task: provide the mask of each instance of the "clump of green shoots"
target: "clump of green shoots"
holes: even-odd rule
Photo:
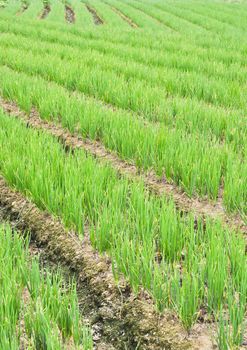
[[[29,129],[19,120],[9,118],[0,112],[0,146],[3,151],[0,155],[0,169],[8,182],[29,196],[40,208],[44,208],[61,218],[66,227],[75,229],[81,235],[84,231],[83,223],[87,220],[93,245],[101,252],[106,251],[112,256],[115,277],[120,271],[128,278],[135,292],[142,286],[156,298],[157,306],[161,311],[167,306],[176,310],[186,329],[190,329],[196,321],[201,305],[208,307],[210,313],[218,312],[228,297],[227,285],[233,279],[232,292],[238,292],[245,279],[246,270],[241,267],[246,260],[243,239],[240,235],[227,229],[219,222],[197,218],[196,222],[192,214],[182,216],[176,209],[174,203],[147,191],[142,181],[120,177],[116,170],[107,164],[101,164],[82,150],[78,150],[73,153],[65,153],[62,145],[50,135],[36,130]],[[62,312],[57,325],[64,336],[71,334],[71,313]],[[28,285],[34,300],[37,293],[34,286],[40,283],[34,269],[30,275],[32,279]],[[17,143],[16,134],[21,135]]]
[[[27,335],[30,348],[45,350],[64,349],[64,345],[68,343],[75,348],[83,348],[83,350],[91,350],[93,346],[90,331],[82,322],[77,299],[76,286],[74,282],[69,282],[66,286],[60,271],[52,273],[46,270],[40,269],[39,263],[37,259],[32,259],[28,252],[28,241],[23,239],[14,231],[8,226],[0,225],[1,240],[0,255],[1,280],[0,287],[0,295],[2,302],[0,306],[0,348],[5,350],[9,349],[17,350],[20,346],[20,341],[23,336],[23,331]],[[24,322],[24,328],[20,324]]]

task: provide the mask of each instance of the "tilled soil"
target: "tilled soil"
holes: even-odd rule
[[[73,23],[75,22],[75,14],[73,10],[70,6],[66,5],[65,6],[65,18],[67,22],[72,24]]]
[[[87,286],[79,282],[77,290],[78,300],[82,318],[84,324],[89,325],[92,333],[94,344],[94,349],[106,350],[107,349],[112,350],[116,349],[112,345],[104,341],[104,337],[101,333],[102,328],[99,323],[94,324],[94,321],[98,319],[97,313],[98,307],[92,299],[90,291]],[[31,257],[38,257],[41,269],[48,269],[53,272],[56,272],[58,268],[62,273],[65,283],[70,282],[72,276],[76,281],[78,278],[77,274],[62,262],[58,261],[57,257],[54,258],[54,256],[46,247],[42,246],[39,242],[32,239],[29,245],[29,252]],[[20,217],[13,215],[4,206],[3,208],[0,203],[0,223],[7,223],[20,234],[26,236],[29,228],[23,223],[20,222]],[[24,350],[28,348],[29,341],[24,329],[23,320],[20,320],[21,335],[20,344],[20,350]],[[24,292],[24,298],[26,293]]]
[[[51,8],[49,4],[46,4],[44,7],[44,8],[40,16],[40,19],[44,19],[47,18],[47,17],[49,14],[51,10]]]
[[[106,256],[101,256],[93,250],[88,239],[89,233],[85,227],[85,237],[82,242],[74,232],[66,232],[63,226],[59,221],[54,219],[46,212],[42,212],[32,203],[27,200],[24,196],[10,188],[2,177],[0,177],[0,204],[2,216],[7,219],[15,222],[15,227],[21,231],[29,230],[31,237],[38,247],[44,251],[48,259],[59,265],[65,266],[77,276],[80,303],[83,309],[83,313],[88,319],[94,331],[95,349],[126,349],[130,350],[134,349],[153,350],[167,349],[171,350],[202,349],[201,342],[205,336],[198,333],[190,340],[174,315],[170,314],[162,315],[156,313],[151,299],[146,293],[142,292],[137,296],[132,293],[129,284],[121,277],[116,286],[111,269],[111,260]],[[204,349],[211,349],[211,347],[204,347]]]
[[[89,12],[92,14],[95,25],[102,25],[104,22],[97,13],[96,10],[87,4],[86,6]]]
[[[93,142],[88,139],[83,139],[78,135],[72,134],[59,125],[44,121],[40,117],[38,112],[33,108],[29,116],[22,112],[15,103],[0,99],[0,105],[9,115],[23,119],[27,122],[29,126],[46,130],[59,139],[64,146],[65,150],[80,148],[101,160],[107,162],[116,169],[122,175],[130,177],[132,179],[142,179],[149,190],[159,195],[164,195],[173,199],[178,209],[182,212],[194,212],[196,222],[196,217],[210,217],[213,219],[221,218],[223,222],[234,229],[239,229],[243,234],[247,235],[247,225],[239,215],[231,215],[226,213],[222,203],[222,196],[216,203],[212,203],[206,200],[202,200],[195,197],[190,198],[180,189],[175,185],[167,182],[165,178],[159,179],[154,172],[142,172],[134,165],[122,160],[113,152],[108,151],[100,142]]]

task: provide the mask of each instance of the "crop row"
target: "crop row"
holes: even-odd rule
[[[21,35],[15,34],[11,41],[2,39],[3,44],[13,47],[16,47],[16,40],[18,40],[20,45],[20,49],[25,49],[32,44],[32,51],[34,54],[43,53],[51,54],[52,48],[54,48],[54,58],[64,59],[73,66],[75,59],[78,55],[83,54],[83,61],[81,64],[89,66],[95,66],[95,69],[101,69],[107,72],[116,72],[119,77],[123,77],[127,81],[135,81],[141,85],[145,82],[146,88],[142,86],[143,95],[149,90],[155,89],[157,94],[158,92],[169,105],[169,96],[175,98],[179,96],[183,98],[188,97],[195,103],[200,101],[210,109],[216,106],[222,106],[223,108],[219,109],[221,113],[225,114],[225,108],[245,109],[244,105],[245,101],[243,81],[241,84],[238,80],[232,79],[229,83],[229,77],[218,77],[217,79],[207,77],[201,73],[181,71],[173,68],[166,68],[152,67],[131,61],[127,64],[126,60],[115,56],[99,52],[88,47],[82,49],[76,48],[72,48],[68,45],[51,43],[41,40],[42,46],[32,43],[32,37],[26,38]],[[145,108],[141,105],[136,107],[137,111],[150,115],[154,118],[161,119],[162,117],[161,112],[166,112],[162,110],[161,100],[155,101],[156,109]],[[183,56],[180,61],[183,63]],[[227,81],[228,85],[224,87]]]
[[[45,349],[50,350],[55,349],[60,350],[69,345],[71,349],[78,349],[83,347],[83,350],[88,350],[92,349],[92,338],[88,328],[82,324],[81,317],[79,310],[76,288],[74,282],[70,282],[66,287],[60,271],[53,273],[40,268],[38,259],[31,257],[28,251],[28,240],[24,239],[7,225],[0,224],[0,231],[1,238],[0,257],[1,276],[0,293],[1,298],[0,313],[0,345],[1,349],[9,349],[16,350],[21,348],[30,349]]]
[[[129,0],[49,1],[49,13],[45,21],[37,19],[45,5],[40,1],[24,0],[20,2],[14,0],[7,3],[4,10],[0,9],[0,94],[27,112],[34,106],[42,118],[59,124],[70,131],[100,143],[119,157],[145,171],[153,170],[158,176],[179,186],[190,196],[197,195],[220,206],[222,199],[227,210],[247,215],[247,186],[246,70],[245,7],[217,4],[217,11],[199,2],[164,2],[160,0]],[[220,221],[196,218],[190,213],[185,214],[176,209],[173,201],[149,192],[140,178],[128,178],[105,162],[95,159],[84,151],[64,148],[56,139],[42,131],[34,130],[20,120],[10,118],[0,110],[0,172],[8,182],[37,204],[41,208],[60,218],[65,226],[83,236],[86,227],[94,248],[111,256],[113,275],[124,274],[136,293],[142,286],[150,293],[160,311],[170,307],[179,317],[188,331],[198,319],[216,320],[218,324],[218,344],[221,350],[241,345],[243,340],[247,293],[246,242],[242,235],[224,226]],[[28,273],[38,284],[29,297],[35,301],[27,310],[26,332],[35,343],[41,332],[46,342],[60,342],[61,338],[71,338],[77,345],[82,339],[91,347],[91,338],[85,327],[81,335],[71,321],[71,317],[79,318],[74,285],[68,300],[62,292],[59,305],[55,312],[62,315],[57,320],[36,302],[45,299],[40,291],[44,291],[45,280],[35,264]],[[76,25],[64,25],[68,6],[75,11]],[[116,11],[130,17],[139,27],[131,28]],[[92,19],[97,22],[97,12],[106,26],[94,26]],[[35,283],[31,280],[19,288],[23,292]],[[57,277],[55,291],[61,287],[60,277]],[[73,315],[64,314],[63,304]],[[12,324],[17,324],[19,316],[17,312]],[[52,324],[41,323],[51,317]],[[237,25],[236,16],[237,12],[241,21]]]
[[[172,178],[178,183],[182,184],[187,191],[192,194],[198,187],[202,194],[210,193],[213,197],[217,196],[221,176],[226,166],[225,187],[228,191],[223,195],[227,206],[231,209],[242,206],[244,211],[245,195],[244,176],[247,176],[244,168],[234,153],[231,154],[227,148],[215,142],[211,144],[210,149],[206,140],[184,134],[178,130],[171,130],[165,127],[159,128],[155,127],[149,128],[140,120],[124,112],[118,112],[110,110],[94,100],[77,95],[72,95],[62,87],[37,77],[30,77],[25,74],[18,74],[9,69],[2,67],[1,72],[1,85],[4,96],[18,101],[27,110],[34,104],[44,118],[55,118],[60,117],[64,125],[72,131],[76,128],[85,136],[95,139],[100,139],[109,148],[118,152],[120,156],[126,159],[133,159],[137,165],[145,169],[153,167],[160,176],[164,170],[168,178]]]
[[[91,48],[107,55],[122,58],[129,62],[134,62],[144,64],[150,67],[171,68],[175,70],[202,73],[206,76],[210,77],[214,77],[232,80],[243,84],[246,76],[246,69],[240,55],[234,58],[229,50],[227,57],[226,52],[222,53],[225,58],[217,56],[218,52],[207,50],[203,50],[187,42],[183,42],[176,37],[172,36],[168,36],[163,44],[162,50],[143,46],[139,49],[137,41],[134,46],[126,43],[112,41],[101,38],[92,33],[90,34],[81,31],[78,36],[74,35],[74,31],[69,31],[65,32],[53,27],[47,28],[48,23],[41,33],[39,24],[30,26],[30,22],[26,22],[24,27],[22,21],[10,23],[8,27],[2,23],[1,30],[23,35],[53,43],[57,43],[70,45],[70,47],[80,49],[82,53],[85,48]],[[180,50],[180,57],[177,56],[177,50]],[[1,23],[5,19],[1,18]],[[193,54],[193,60],[190,59]]]
[[[42,102],[51,105],[45,112],[55,116],[63,116],[70,128],[74,128],[79,121],[83,134],[95,138],[100,138],[105,145],[111,149],[116,150],[122,157],[134,160],[137,165],[144,168],[153,167],[160,176],[164,172],[167,177],[183,187],[190,195],[196,192],[202,195],[206,194],[213,198],[217,197],[220,188],[222,175],[224,179],[224,201],[229,209],[239,209],[246,212],[246,175],[245,164],[242,164],[242,157],[238,156],[228,146],[202,136],[198,137],[197,133],[189,134],[181,128],[175,129],[160,125],[149,127],[140,118],[135,118],[130,114],[123,111],[110,110],[93,99],[85,99],[84,97],[78,102],[78,95],[71,96],[69,92],[61,86],[53,85],[60,93],[51,93],[46,102],[42,97]],[[41,56],[29,54],[15,49],[9,49],[0,54],[1,63],[21,72],[25,72],[32,76],[39,75],[50,81],[55,81],[73,91],[76,83],[80,90],[97,96],[97,90],[101,88],[102,94],[111,93],[109,75],[104,73],[106,83],[102,85],[102,75],[99,70],[92,78],[90,69],[85,67],[78,78],[78,70],[74,69],[72,79],[65,65],[65,61],[58,67],[58,59],[54,60],[51,54],[48,59],[45,55]],[[15,90],[16,82],[3,76],[2,88],[8,83],[8,89]],[[16,95],[23,94],[23,99],[28,86],[23,86]],[[82,115],[83,108],[82,104],[90,105],[87,114]],[[42,91],[47,89],[45,81],[41,79]],[[40,103],[34,98],[32,103],[40,109]],[[246,156],[246,144],[243,144],[243,160]],[[30,99],[34,94],[35,89],[40,90],[39,85],[30,92]],[[123,85],[122,98],[126,100],[125,90]],[[98,121],[95,127],[90,119]],[[67,94],[66,102],[60,97]],[[102,115],[107,115],[102,122]],[[121,98],[117,94],[115,98]],[[122,124],[122,130],[118,129]],[[50,101],[52,95],[54,100]],[[46,91],[43,96],[47,95]]]
[[[0,157],[0,170],[9,183],[28,196],[39,206],[62,218],[65,225],[83,235],[84,222],[88,222],[90,226],[90,237],[93,244],[99,251],[108,251],[114,260],[112,266],[116,277],[120,271],[128,277],[134,290],[138,291],[140,284],[150,292],[160,310],[169,307],[175,310],[180,317],[185,327],[189,329],[200,315],[200,310],[203,306],[217,317],[226,306],[230,309],[230,320],[237,333],[231,335],[233,343],[240,344],[242,340],[242,325],[244,316],[247,285],[245,242],[241,235],[224,229],[219,222],[206,221],[206,225],[199,219],[195,228],[193,215],[182,217],[175,209],[174,204],[147,192],[141,182],[127,180],[119,177],[116,171],[109,166],[100,164],[81,150],[66,154],[60,144],[47,134],[27,128],[22,122],[10,118],[1,113],[0,120],[0,145],[2,151]],[[242,312],[236,318],[236,309]]]
[[[164,28],[160,23],[156,21],[151,17],[147,15],[144,13],[142,13],[134,8],[123,2],[112,0],[108,2],[106,1],[103,2],[108,5],[112,8],[116,10],[121,12],[124,16],[126,16],[132,20],[137,26],[138,28],[148,30],[155,30],[155,31],[164,29]]]
[[[246,15],[242,8],[234,8],[234,12],[238,15],[234,17],[232,9],[229,5],[224,7],[224,4],[218,3],[214,3],[207,2],[206,4],[197,2],[195,7],[195,2],[191,1],[186,3],[182,2],[177,3],[174,7],[176,8],[188,10],[197,14],[203,15],[212,19],[215,19],[220,22],[235,27],[234,30],[238,28],[246,30],[246,26],[245,17]]]
[[[216,34],[219,34],[224,37],[228,36],[233,38],[236,34],[236,37],[243,35],[244,31],[239,28],[234,26],[234,27],[229,24],[223,23],[222,22],[210,17],[205,18],[204,13],[195,13],[189,9],[185,8],[181,9],[176,5],[166,4],[160,1],[158,1],[154,4],[154,8],[161,9],[164,14],[169,15],[174,15],[195,25],[198,26],[207,31],[210,31]]]
[[[127,109],[129,108],[140,114],[145,118],[152,121],[159,121],[168,125],[191,132],[199,132],[209,136],[213,134],[220,140],[224,139],[236,149],[241,150],[246,134],[244,110],[234,110],[211,106],[197,99],[192,96],[188,98],[182,97],[166,96],[167,90],[164,85],[165,80],[171,90],[181,90],[193,92],[197,86],[199,90],[199,81],[203,82],[200,88],[203,92],[204,77],[199,75],[192,86],[191,75],[186,74],[188,83],[184,81],[183,86],[179,88],[179,82],[183,77],[171,70],[165,71],[134,63],[127,64],[121,59],[106,55],[90,48],[82,50],[65,45],[51,43],[44,41],[39,42],[17,35],[6,34],[1,36],[1,45],[10,49],[18,44],[21,49],[26,51],[31,49],[36,58],[29,58],[35,61],[39,55],[46,53],[48,60],[52,59],[70,71],[70,75],[67,79],[67,86],[87,93],[93,94],[107,102]],[[91,84],[85,88],[78,78],[76,83],[74,75],[78,76],[78,71],[89,71],[87,81]],[[92,86],[93,82],[100,73],[101,83],[105,88],[103,92],[100,85]],[[109,75],[115,86],[106,86]],[[129,84],[128,92],[123,91],[123,84]],[[74,62],[83,53],[83,59],[78,63]],[[232,95],[235,99],[237,95],[233,87]],[[216,85],[226,85],[223,80]],[[222,88],[217,89],[224,95]],[[143,95],[139,95],[138,88]],[[101,70],[106,73],[102,76]],[[234,85],[238,85],[237,80]],[[149,75],[153,77],[148,79]]]
[[[221,40],[215,48],[212,41],[206,45],[196,41],[192,38],[184,37],[174,34],[166,34],[165,39],[162,31],[156,31],[156,40],[153,40],[153,35],[147,30],[144,37],[137,31],[130,36],[128,31],[120,31],[116,28],[111,28],[111,30],[97,31],[92,31],[90,26],[87,30],[81,30],[76,26],[66,27],[58,22],[54,23],[50,21],[46,22],[45,29],[43,23],[36,21],[35,28],[43,28],[43,34],[47,29],[51,35],[55,29],[58,34],[68,35],[73,38],[72,42],[76,40],[79,41],[86,38],[88,40],[104,41],[105,44],[112,43],[118,46],[120,44],[126,47],[138,48],[148,50],[153,49],[149,53],[150,56],[152,52],[154,57],[161,57],[158,64],[162,64],[162,55],[169,47],[173,47],[173,50],[179,50],[179,53],[185,53],[198,56],[203,60],[208,60],[214,58],[215,62],[220,62],[224,64],[241,64],[244,68],[245,64],[245,61],[242,53],[244,53],[244,45],[237,47],[239,51],[235,52],[236,48],[232,42]],[[15,19],[14,23],[23,23],[23,18],[21,17]],[[30,27],[33,23],[27,21],[22,31],[25,29],[26,25]],[[8,20],[3,12],[1,15],[2,20]],[[59,40],[59,36],[57,35],[55,40]],[[49,37],[48,32],[47,33],[47,37]]]
[[[35,20],[41,17],[44,10],[45,6],[49,6],[49,10],[44,18],[49,22],[61,23],[65,23],[65,5],[62,1],[52,0],[47,1],[37,0],[25,0],[21,1],[11,0],[6,2],[6,3],[2,14],[13,15],[19,14],[22,20],[25,19]],[[83,27],[86,26],[93,26],[93,22],[91,16],[81,2],[71,0],[70,3],[71,6],[75,7],[77,13],[76,17],[77,17],[76,25]],[[21,11],[23,7],[26,11]]]
[[[142,109],[145,113],[141,112],[137,106],[133,106],[134,102],[129,102],[130,108],[134,109],[146,119],[154,122],[158,121],[174,128],[184,130],[191,133],[200,133],[210,138],[212,134],[216,136],[218,140],[225,140],[238,152],[242,153],[242,146],[246,139],[246,118],[242,110],[227,110],[218,107],[210,106],[193,98],[168,97],[160,98],[160,104],[151,105],[151,97],[157,92],[161,96],[162,92],[154,87],[150,88],[146,88],[146,94],[150,97],[144,101],[147,106],[136,101],[136,105],[142,105]],[[26,51],[31,49],[35,56],[46,53],[50,57],[57,57],[57,61],[66,68],[70,69],[70,77],[66,77],[68,81],[67,86],[70,87],[75,79],[73,75],[82,70],[86,72],[90,70],[93,80],[103,70],[111,75],[111,79],[119,82],[119,86],[106,86],[104,91],[100,91],[100,87],[96,86],[93,90],[80,84],[80,79],[72,85],[76,88],[88,94],[93,94],[107,102],[127,109],[130,97],[120,99],[119,95],[125,80],[130,85],[129,80],[136,77],[145,81],[145,77],[152,73],[154,84],[162,85],[162,79],[158,69],[151,70],[146,67],[135,64],[125,65],[127,64],[113,56],[107,56],[98,53],[90,49],[83,51],[83,63],[75,64],[76,57],[80,57],[82,53],[80,49],[72,49],[66,45],[54,44],[42,42],[42,45],[19,35],[3,34],[0,41],[0,45],[9,48],[13,48],[18,44],[22,50]],[[140,88],[144,96],[145,90],[140,84],[140,79],[131,83],[131,92]],[[124,72],[124,77],[120,79],[119,74]],[[138,98],[133,94],[133,100]],[[76,73],[72,73],[73,66],[74,68]]]
[[[180,17],[171,13],[167,13],[156,7],[156,8],[151,4],[145,2],[139,1],[125,1],[125,3],[145,14],[151,16],[155,20],[161,23],[164,27],[168,28],[172,31],[180,33],[186,33],[187,35],[196,34],[205,34],[205,30],[201,27],[196,25],[195,24]]]
[[[164,27],[168,27],[174,30],[174,32],[185,38],[189,38],[196,42],[200,46],[206,48],[229,48],[231,46],[235,46],[236,42],[243,39],[245,36],[246,27],[242,28],[232,26],[228,23],[223,23],[217,19],[212,18],[214,17],[204,15],[205,11],[201,13],[196,13],[187,8],[187,4],[182,3],[182,10],[175,2],[166,3],[159,1],[155,1],[151,3],[147,1],[144,2],[139,0],[133,1],[125,0],[124,3],[143,14],[151,16],[155,20],[164,25]],[[236,6],[232,11],[230,18],[241,18],[243,24],[245,23],[244,12],[246,7],[242,6]],[[192,9],[197,8],[198,2],[197,2]],[[228,6],[223,6],[222,10],[223,12]],[[108,2],[112,2],[113,0],[108,0]],[[199,1],[199,6],[201,5]]]
[[[89,3],[92,8],[96,9],[98,15],[102,20],[104,25],[109,25],[123,30],[130,29],[132,29],[131,28],[127,22],[123,21],[123,19],[112,10],[110,6],[107,5],[103,2],[99,0],[91,0]],[[87,4],[88,2],[84,0],[83,3]]]
[[[74,0],[70,0],[65,2],[58,0],[51,0],[47,1],[37,0],[27,0],[19,1],[11,0],[6,2],[3,13],[10,15],[14,15],[18,14],[21,15],[22,19],[30,19],[32,20],[40,18],[45,6],[49,6],[49,11],[46,16],[42,18],[49,22],[60,23],[62,24],[65,23],[65,5],[69,5],[75,13],[75,20],[74,24],[80,28],[89,28],[94,26],[93,20],[93,16],[89,12],[83,2],[78,1]],[[90,6],[96,7],[100,12],[105,25],[107,25],[124,29],[131,29],[130,24],[122,18],[112,9],[110,5],[102,3],[97,0],[90,1]]]
[[[171,33],[175,41],[180,40],[184,47],[194,45],[196,44],[204,55],[214,57],[215,55],[223,61],[229,61],[230,57],[232,62],[236,62],[240,59],[244,66],[244,60],[241,54],[242,48],[244,51],[244,43],[242,37],[242,46],[236,45],[236,41],[225,40],[219,34],[218,39],[211,35],[205,35],[197,37],[191,33],[191,36],[184,36],[175,32]],[[105,37],[109,41],[116,42],[124,40],[124,42],[131,44],[134,40],[135,46],[137,45],[141,47],[151,46],[158,49],[162,50],[165,45],[170,34],[167,31],[164,39],[164,31],[160,26],[159,22],[155,22],[151,17],[147,16],[149,19],[145,25],[145,36],[136,35],[128,36],[128,31],[119,31],[117,27],[111,27],[111,31],[98,31],[93,33],[91,24],[88,28],[92,37]],[[52,23],[49,20],[49,27],[46,21],[46,28],[53,27],[67,32],[70,29],[63,26],[65,25],[57,26],[60,22]],[[121,10],[122,6],[130,6],[123,3],[112,1],[108,3],[111,7],[112,4]],[[155,29],[155,35],[158,40],[152,40],[153,33],[147,29]],[[13,3],[10,3],[10,8],[20,3],[13,0]],[[78,32],[78,27],[73,26],[71,29],[72,32]],[[146,17],[144,13],[132,8],[132,10],[136,11],[144,17]],[[139,18],[139,22],[144,18],[129,16],[134,20]],[[81,37],[85,35],[85,30],[80,32]],[[89,19],[85,19],[85,24],[88,24]],[[238,9],[235,8],[233,14],[233,19],[236,10]],[[14,11],[9,11],[13,14],[17,13]],[[109,32],[114,31],[114,36]],[[4,14],[4,10],[0,12]],[[177,23],[178,17],[175,22]],[[237,48],[238,52],[235,51]]]
[[[213,18],[204,16],[204,14],[195,13],[185,7],[182,9],[173,4],[169,4],[159,1],[151,2],[145,2],[137,0],[133,1],[125,0],[125,3],[138,10],[146,14],[151,16],[165,26],[176,32],[187,35],[187,36],[212,38],[213,34],[216,40],[220,38],[230,40],[239,39],[244,34],[244,30],[219,21]]]

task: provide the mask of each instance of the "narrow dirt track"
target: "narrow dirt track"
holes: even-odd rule
[[[138,28],[138,25],[134,22],[128,17],[124,14],[118,9],[112,6],[110,6],[112,10],[113,11],[118,15],[126,22],[132,27],[134,28]]]
[[[51,10],[51,8],[49,4],[46,4],[44,7],[44,8],[39,18],[42,19],[48,18],[47,17],[49,14]]]
[[[96,10],[87,4],[86,3],[86,7],[88,10],[92,15],[94,22],[95,25],[100,25],[104,24],[104,22],[101,18],[97,13]]]
[[[43,129],[47,131],[57,138],[64,144],[65,148],[81,148],[99,159],[108,163],[116,169],[122,175],[127,176],[132,179],[142,179],[148,189],[158,195],[164,195],[173,199],[179,211],[194,213],[195,217],[208,217],[214,219],[220,219],[227,225],[234,229],[240,230],[243,234],[247,234],[247,226],[239,215],[233,215],[227,214],[220,199],[215,203],[211,203],[205,200],[200,200],[197,198],[190,198],[181,190],[175,185],[166,182],[165,179],[161,180],[153,173],[140,172],[138,168],[134,165],[122,160],[113,152],[108,151],[100,142],[94,142],[88,139],[84,139],[78,135],[74,135],[65,129],[60,125],[45,121],[41,119],[38,112],[33,108],[29,116],[20,110],[15,103],[0,99],[0,105],[6,113],[12,116],[20,118],[26,121],[31,127]]]
[[[65,6],[65,16],[66,22],[71,24],[75,23],[75,14],[73,10],[70,6],[66,5]]]
[[[66,231],[61,223],[53,218],[46,212],[41,211],[21,194],[11,189],[0,175],[0,207],[4,217],[15,221],[16,228],[20,230],[28,230],[31,234],[32,240],[36,242],[37,246],[45,250],[47,255],[57,264],[64,265],[76,274],[79,292],[86,290],[89,315],[87,315],[93,328],[97,329],[99,336],[95,343],[96,349],[117,349],[121,350],[126,349],[158,350],[165,349],[169,350],[202,349],[212,350],[209,338],[200,327],[200,333],[195,333],[189,338],[176,319],[172,314],[160,315],[155,312],[151,299],[146,293],[142,292],[137,296],[132,293],[130,288],[124,279],[120,278],[116,286],[111,269],[111,262],[107,256],[99,256],[92,248],[88,239],[89,233],[85,226],[85,237],[82,242],[75,233]]]

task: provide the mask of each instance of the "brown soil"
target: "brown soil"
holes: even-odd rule
[[[44,19],[47,18],[47,17],[49,14],[51,10],[51,8],[49,4],[46,4],[44,7],[44,8],[40,16],[40,19]]]
[[[58,269],[57,260],[53,258],[48,249],[37,245],[35,241],[31,240],[28,247],[29,253],[32,258],[36,257],[38,259],[41,269],[52,271],[50,272],[56,273]],[[92,301],[87,288],[82,288],[82,286],[79,282],[80,288],[77,288],[78,301],[81,313],[81,317],[84,325],[90,325],[96,316],[95,311],[98,308],[92,307]],[[32,346],[32,342],[26,333],[24,320],[25,310],[30,301],[30,295],[27,288],[24,288],[22,295],[22,300],[24,307],[21,311],[20,317],[17,326],[17,331],[20,336],[20,350],[25,350]],[[11,215],[6,208],[0,205],[0,223],[8,224],[21,235],[26,236],[27,233],[22,229],[26,228],[24,223],[20,225],[19,217]],[[108,350],[112,350],[116,349],[112,345],[105,342],[98,326],[92,325],[90,327],[93,339],[95,344],[94,349]],[[65,284],[70,283],[72,277],[76,280],[78,276],[66,266],[59,264],[59,271],[62,273]],[[64,344],[64,349],[71,350],[75,348],[69,342]]]
[[[74,232],[66,232],[61,223],[53,218],[46,212],[42,212],[32,203],[27,200],[24,196],[10,188],[2,177],[0,177],[0,206],[3,218],[15,221],[15,227],[22,231],[28,230],[31,234],[32,240],[45,251],[47,255],[54,263],[63,265],[76,274],[79,292],[79,300],[84,302],[81,304],[86,306],[82,313],[87,316],[94,331],[95,349],[117,349],[121,350],[148,349],[156,350],[167,349],[171,350],[200,349],[213,349],[209,338],[201,327],[189,338],[175,317],[170,313],[160,315],[155,312],[151,298],[144,291],[135,296],[131,291],[130,287],[122,277],[116,286],[111,270],[111,260],[105,256],[99,256],[92,248],[88,239],[89,233],[85,226],[85,237],[82,242]]]
[[[94,142],[88,139],[83,139],[78,135],[74,135],[67,131],[60,125],[56,125],[52,123],[44,121],[40,118],[39,113],[33,109],[28,117],[23,111],[22,113],[15,103],[10,102],[0,99],[0,106],[10,115],[21,118],[28,122],[29,125],[36,128],[41,128],[48,131],[54,136],[58,138],[63,144],[66,149],[82,148],[87,152],[101,160],[110,164],[122,175],[143,180],[147,188],[158,195],[164,195],[173,198],[178,210],[185,212],[193,212],[196,217],[209,217],[215,219],[220,218],[226,224],[235,229],[239,229],[242,233],[247,234],[247,225],[239,215],[231,215],[225,212],[223,205],[221,196],[216,203],[212,203],[206,200],[201,200],[195,197],[190,198],[180,189],[175,185],[167,182],[165,178],[160,179],[152,172],[141,172],[136,166],[121,159],[114,153],[107,150],[105,148],[100,142]]]
[[[66,5],[65,6],[65,18],[68,23],[74,23],[75,21],[75,14],[73,10],[70,6]]]
[[[88,10],[92,15],[95,25],[102,25],[104,22],[101,17],[97,14],[96,10],[87,4],[86,3],[86,7]]]
[[[110,6],[113,11],[117,14],[132,27],[134,28],[138,28],[138,25],[135,23],[128,17],[124,14],[118,9],[112,6]]]

